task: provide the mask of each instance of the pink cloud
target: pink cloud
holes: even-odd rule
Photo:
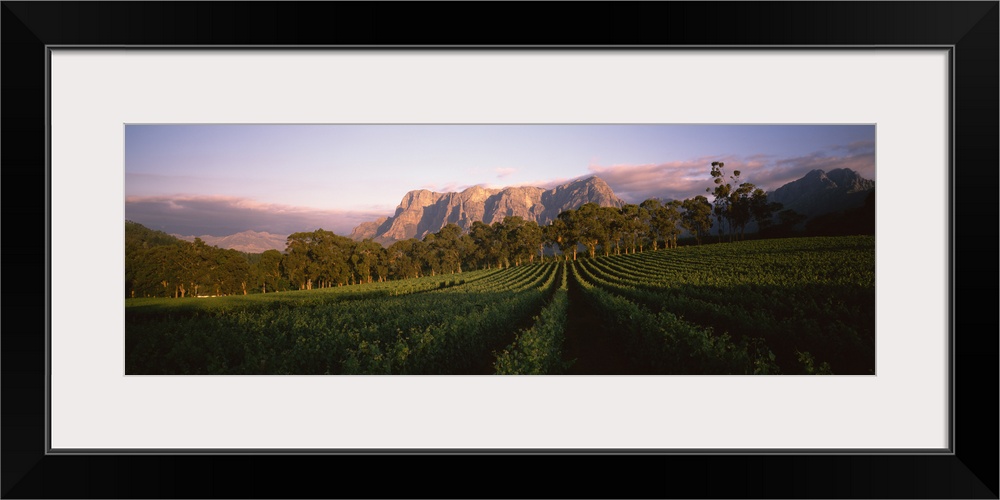
[[[228,196],[179,196],[128,196],[125,201],[125,218],[156,229],[171,233],[222,236],[249,230],[264,231],[276,234],[288,234],[301,231],[310,231],[322,228],[347,236],[358,224],[390,214],[383,210],[361,210],[357,211],[323,210],[263,202],[252,199]]]
[[[681,161],[677,161],[654,164],[633,165],[591,166],[589,170],[609,184],[618,196],[631,203],[639,203],[649,198],[678,199],[690,197],[704,192],[704,188],[711,184],[708,165],[713,161],[720,161],[720,158],[715,157]]]
[[[717,161],[725,163],[724,171],[727,177],[740,170],[740,182],[749,182],[770,192],[789,182],[799,179],[813,169],[828,171],[841,168],[853,169],[866,178],[875,180],[875,160],[874,143],[868,142],[836,147],[798,157],[781,158],[760,154],[742,157],[734,156],[717,156],[653,164],[604,166],[592,165],[589,170],[607,182],[618,196],[630,203],[639,203],[649,198],[672,199],[686,199],[700,194],[712,197],[704,190],[713,186],[711,175],[711,163]]]
[[[528,186],[539,187],[547,189],[551,189],[584,177],[589,177],[589,175],[585,176],[581,176],[572,178],[563,178],[565,177],[546,179],[542,179],[513,184],[513,186]]]
[[[499,167],[494,170],[497,174],[497,178],[503,179],[517,172],[518,168],[508,167]]]

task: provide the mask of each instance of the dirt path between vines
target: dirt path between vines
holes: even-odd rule
[[[567,375],[619,375],[639,373],[632,367],[621,343],[615,339],[614,332],[607,328],[600,317],[586,301],[580,285],[571,274],[568,281],[568,296],[569,300],[565,338],[564,360],[577,360],[568,370]]]

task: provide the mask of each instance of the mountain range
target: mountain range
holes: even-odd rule
[[[596,176],[587,178],[573,181],[548,190],[540,187],[525,186],[491,189],[474,186],[459,192],[438,193],[426,190],[417,190],[406,193],[393,216],[361,224],[354,229],[350,237],[357,241],[371,239],[384,245],[411,238],[421,239],[428,234],[437,232],[450,222],[467,231],[476,220],[489,224],[516,215],[544,226],[555,219],[561,212],[577,208],[586,203],[596,203],[602,206],[621,207],[626,203],[617,196],[605,181]]]
[[[811,171],[801,178],[786,184],[768,194],[768,201],[781,203],[784,209],[789,209],[811,218],[825,214],[839,212],[863,206],[867,195],[875,186],[875,182],[861,177],[856,171],[845,168],[825,172],[819,169]]]
[[[406,193],[392,215],[358,225],[349,236],[356,241],[371,239],[385,246],[400,240],[423,237],[438,230],[452,222],[467,231],[476,220],[490,224],[510,216],[519,216],[546,226],[563,211],[577,208],[586,203],[596,203],[602,206],[622,207],[626,202],[616,195],[608,184],[597,176],[568,182],[552,189],[528,186],[508,187],[496,189],[474,186],[459,192],[438,193],[427,190],[416,190]],[[768,200],[781,203],[784,209],[790,209],[811,218],[861,207],[875,186],[874,182],[849,169],[836,169],[828,172],[815,170],[768,193]],[[272,249],[284,251],[288,237],[265,232],[245,231],[227,236],[199,236],[206,244],[252,253],[259,253]],[[172,235],[183,240],[193,241],[195,236]]]
[[[265,232],[260,232],[250,230],[226,236],[213,236],[209,235],[197,236],[187,236],[172,234],[176,238],[187,241],[193,242],[195,238],[199,238],[208,245],[228,249],[233,249],[249,253],[260,253],[273,249],[280,251],[285,251],[287,244],[287,236],[278,235]]]

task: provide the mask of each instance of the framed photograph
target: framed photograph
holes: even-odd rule
[[[997,166],[997,3],[656,4],[669,11],[664,34],[617,46],[575,35],[570,45],[514,45],[487,29],[443,41],[404,22],[416,8],[347,4],[116,4],[4,2],[4,157],[9,186],[43,185],[45,197],[8,196],[9,233],[38,244],[46,300],[16,294],[7,304],[46,319],[37,332],[8,326],[4,340],[4,496],[303,496],[305,489],[263,474],[254,486],[233,483],[250,469],[286,474],[311,461],[349,473],[389,464],[401,480],[395,487],[341,486],[331,496],[446,496],[452,491],[413,482],[438,466],[491,487],[487,496],[882,497],[886,496],[997,497],[996,428],[974,425],[971,414],[996,418],[994,390],[997,342],[995,314],[965,305],[996,288],[981,278],[995,275],[996,242],[968,221],[996,213],[995,192],[983,193]],[[731,296],[732,308],[771,326],[745,332],[722,311],[676,318],[638,308],[618,325],[639,335],[687,328],[737,332],[710,357],[703,348],[665,360],[636,348],[657,371],[626,368],[520,376],[488,376],[517,370],[520,337],[495,340],[508,357],[481,361],[478,351],[420,357],[411,337],[393,336],[396,365],[382,362],[377,326],[363,348],[347,346],[336,364],[312,363],[305,339],[278,341],[298,321],[351,321],[383,326],[391,322],[366,309],[324,309],[323,318],[253,317],[218,304],[266,298],[265,289],[319,288],[292,297],[353,293],[404,296],[390,276],[409,277],[404,267],[363,266],[358,241],[376,239],[370,255],[412,236],[445,250],[447,220],[406,224],[407,198],[497,194],[511,184],[551,201],[574,182],[608,185],[606,205],[659,213],[645,199],[694,198],[676,178],[655,183],[671,160],[681,176],[700,161],[723,186],[741,187],[739,172],[773,191],[802,177],[854,173],[859,192],[879,187],[869,206],[875,236],[856,241],[838,269],[795,265],[810,286],[851,276],[874,286],[825,300],[847,306],[824,317],[802,312],[802,342],[772,331],[792,327]],[[473,319],[487,310],[525,325],[547,302],[566,276],[571,316],[579,323],[587,284],[639,280],[628,238],[583,230],[587,212],[573,235],[583,255],[578,265],[539,236],[538,253],[460,254],[412,271],[445,302],[379,301],[408,320],[452,307]],[[276,221],[294,211],[303,228],[268,227],[306,260],[268,281],[258,257],[240,268],[210,242],[245,229],[235,221],[250,213]],[[179,237],[230,275],[141,276],[156,252],[129,252],[136,222]],[[498,477],[509,467],[560,463],[574,464],[588,480],[567,486],[554,480],[530,494]],[[506,266],[545,291],[532,306],[476,297],[474,281],[496,291]],[[206,355],[234,327],[244,340],[260,325],[288,320],[287,328],[261,329],[236,357]],[[570,144],[587,144],[585,164],[569,174],[553,169]],[[633,161],[625,154],[672,141],[702,145]],[[715,217],[737,241],[748,223],[715,204]],[[643,28],[655,27],[642,4],[611,9]],[[703,33],[681,19],[699,19],[724,6],[718,25]],[[316,249],[350,248],[340,269]],[[671,238],[649,231],[631,242],[670,246]],[[456,156],[494,177],[458,175]],[[864,223],[863,201],[835,224]],[[802,296],[782,295],[790,310],[811,310]],[[322,9],[333,10],[336,30],[319,29]],[[473,233],[473,219],[454,216],[457,233]],[[352,20],[385,18],[377,29],[360,28]],[[648,478],[622,487],[621,476],[638,471]],[[579,14],[605,20],[607,12],[584,5]],[[536,207],[539,233],[553,220]],[[414,38],[372,37],[385,28]],[[457,280],[447,266],[475,268]],[[746,19],[757,19],[754,35],[739,27]],[[856,262],[868,259],[872,268],[855,276]],[[750,272],[727,260],[731,277]],[[775,218],[752,220],[758,233]],[[508,218],[523,211],[507,200]],[[485,147],[505,151],[487,161]],[[718,263],[720,255],[691,255]]]

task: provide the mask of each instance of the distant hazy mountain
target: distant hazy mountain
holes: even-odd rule
[[[812,217],[829,213],[836,213],[863,206],[867,195],[875,186],[875,182],[861,177],[858,173],[850,169],[843,168],[826,172],[814,169],[798,180],[790,182],[768,194],[768,201],[781,203],[784,209],[791,209],[801,214]]]
[[[215,246],[226,249],[232,249],[244,252],[253,253],[260,253],[272,249],[280,251],[284,251],[286,247],[287,236],[277,235],[266,232],[258,232],[249,230],[231,235],[221,237],[206,235],[197,237],[210,246]],[[196,236],[191,236],[173,235],[180,239],[193,242]]]
[[[375,221],[365,222],[355,227],[349,237],[356,241],[361,241],[365,239],[374,238],[378,233],[379,228],[389,217],[380,217]]]
[[[414,238],[422,239],[426,234],[436,232],[449,223],[453,223],[467,231],[476,220],[489,224],[510,216],[517,216],[545,225],[553,220],[563,211],[577,208],[586,203],[596,203],[602,206],[621,207],[626,203],[616,196],[608,184],[597,176],[585,179],[577,180],[550,190],[538,187],[525,186],[491,189],[475,186],[460,192],[439,193],[426,190],[417,190],[406,193],[393,216],[362,224],[355,228],[350,237],[358,241],[369,238],[386,245],[396,241]]]

